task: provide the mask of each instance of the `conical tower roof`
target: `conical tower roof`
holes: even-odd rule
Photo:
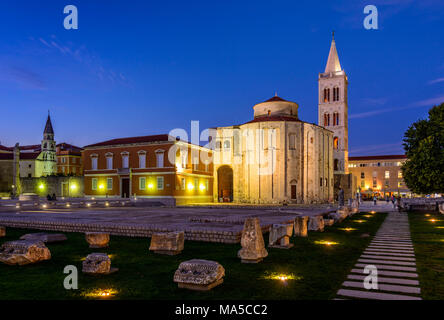
[[[330,50],[327,63],[325,70],[325,74],[326,73],[341,71],[342,69],[339,60],[335,42],[334,35],[333,33],[333,35]]]
[[[54,134],[54,132],[51,121],[50,115],[48,113],[48,116],[44,131],[44,134]]]

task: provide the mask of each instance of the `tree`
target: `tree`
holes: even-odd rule
[[[444,102],[440,106],[435,106],[429,110],[429,116],[427,120],[420,120],[412,124],[404,134],[403,145],[407,156],[407,160],[401,168],[405,182],[409,189],[415,193],[419,194],[444,193]]]

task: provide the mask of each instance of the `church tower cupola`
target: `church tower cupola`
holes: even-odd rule
[[[41,152],[38,158],[40,164],[39,168],[42,176],[51,175],[56,173],[56,143],[54,139],[54,132],[49,112],[48,111],[48,115],[45,127],[43,133],[43,139],[41,142]]]
[[[347,94],[348,80],[347,76],[340,63],[333,32],[331,44],[326,66],[324,72],[319,74],[318,81],[318,85],[319,89],[318,94],[319,101],[318,106],[318,124],[334,132],[333,143],[334,173],[348,173],[348,98]]]

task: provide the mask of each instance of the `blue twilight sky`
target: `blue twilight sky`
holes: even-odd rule
[[[190,129],[190,120],[200,120],[200,128],[238,124],[253,119],[253,104],[269,99],[276,92],[283,98],[300,103],[299,114],[303,121],[317,122],[317,75],[324,70],[329,50],[332,30],[334,30],[340,61],[349,78],[349,146],[351,155],[390,154],[402,152],[402,136],[410,123],[426,116],[429,107],[444,101],[444,0],[302,1],[207,1],[180,1],[54,0],[30,1],[0,1],[0,143],[4,145],[40,143],[48,108],[51,112],[57,142],[66,142],[81,146],[111,138],[166,133],[175,128]],[[63,29],[63,7],[69,4],[77,5],[79,13],[79,30]],[[366,30],[363,26],[363,8],[368,4],[376,5],[379,12],[379,30]]]

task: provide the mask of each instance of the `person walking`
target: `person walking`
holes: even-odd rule
[[[374,206],[375,205],[377,204],[377,198],[375,194],[373,197]]]

